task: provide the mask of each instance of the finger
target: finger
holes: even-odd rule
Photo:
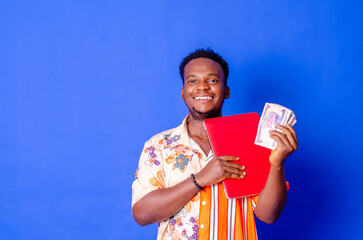
[[[240,175],[231,173],[226,173],[226,174],[223,180],[228,178],[239,179],[244,178],[244,175]]]
[[[298,142],[297,141],[297,136],[295,131],[293,127],[291,126],[293,125],[288,124],[285,126],[289,129],[293,136],[297,145]]]
[[[283,133],[287,135],[288,134],[290,135],[291,133],[291,136],[295,139],[293,140],[297,142],[297,140],[296,133],[291,125],[287,124],[286,126],[279,125],[275,126],[280,129]]]
[[[225,176],[229,177],[231,175],[237,175],[240,177],[238,178],[243,178],[246,174],[246,173],[238,168],[228,166],[224,166]]]
[[[236,161],[240,159],[239,157],[227,155],[225,156],[219,156],[218,158],[225,161]]]
[[[287,146],[291,146],[291,145],[286,135],[282,132],[274,130],[271,130],[270,133],[270,135],[276,136],[280,138],[284,143]]]
[[[289,142],[289,144],[286,144],[292,146],[294,150],[296,150],[298,146],[297,147],[296,135],[294,136],[290,129],[290,128],[284,126],[278,125],[280,126],[277,126],[283,133],[287,138],[287,139]]]
[[[288,141],[285,135],[277,131],[271,131],[270,133],[270,137],[276,141],[278,145],[279,146],[283,148],[288,148],[289,145],[292,148],[288,142]],[[285,141],[283,140],[285,137]]]
[[[245,170],[245,166],[243,166],[239,164],[227,161],[223,161],[222,164],[226,166],[233,167],[243,170]]]

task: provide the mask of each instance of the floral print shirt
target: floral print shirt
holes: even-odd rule
[[[191,139],[188,134],[186,121],[187,116],[180,126],[170,130],[159,133],[146,142],[139,161],[139,166],[136,172],[135,180],[132,186],[132,206],[144,196],[154,190],[171,187],[190,177],[191,174],[199,172],[205,165],[207,161],[207,157],[202,150],[197,144],[191,145]],[[200,200],[200,193],[198,193],[176,214],[169,219],[166,219],[158,224],[158,239],[198,239]]]

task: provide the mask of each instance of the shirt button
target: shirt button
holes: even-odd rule
[[[202,225],[201,223],[200,228],[203,229],[204,227],[203,223]]]
[[[202,205],[206,205],[206,202],[204,201],[203,200]]]

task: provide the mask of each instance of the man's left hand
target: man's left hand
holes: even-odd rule
[[[283,132],[280,132],[276,130],[271,130],[270,133],[270,137],[276,141],[277,145],[276,149],[272,151],[269,160],[272,166],[273,165],[279,167],[281,167],[284,163],[287,157],[297,149],[298,147],[296,132],[295,131],[291,125],[287,124],[286,126],[278,125],[276,127]]]

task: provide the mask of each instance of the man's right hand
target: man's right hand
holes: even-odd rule
[[[199,173],[195,174],[195,178],[197,183],[202,187],[209,186],[216,184],[225,179],[230,178],[239,179],[243,178],[246,174],[244,171],[245,167],[233,162],[239,160],[239,158],[234,156],[222,156],[218,157],[214,157]]]

